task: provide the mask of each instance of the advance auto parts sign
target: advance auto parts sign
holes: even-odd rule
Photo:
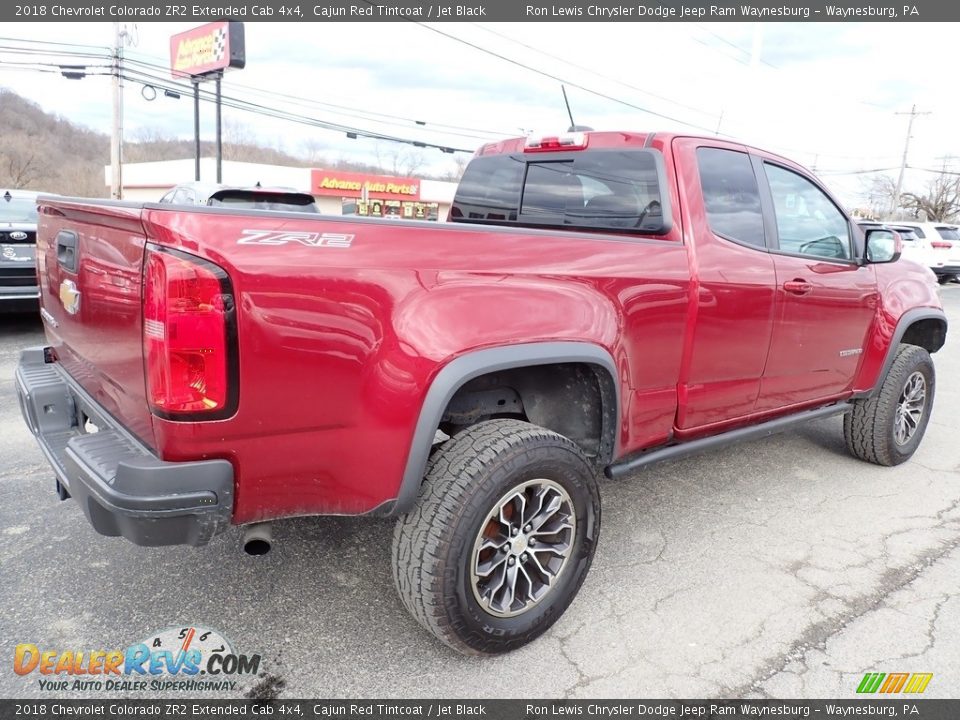
[[[170,48],[171,73],[176,79],[185,75],[198,76],[233,68],[242,69],[245,65],[245,48],[243,22],[221,21],[206,24],[171,37]]]
[[[360,198],[365,188],[369,199],[420,200],[420,180],[412,178],[395,177],[313,169],[311,173],[311,193],[315,195]]]

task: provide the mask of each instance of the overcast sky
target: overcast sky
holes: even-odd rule
[[[783,154],[817,171],[845,202],[857,205],[863,170],[899,167],[907,126],[909,108],[930,113],[916,117],[908,162],[915,167],[960,169],[960,94],[957,90],[958,34],[955,24],[889,23],[856,24],[786,23],[488,23],[246,23],[247,66],[224,79],[224,95],[344,125],[470,150],[491,139],[533,131],[561,131],[569,125],[559,84],[565,81],[576,122],[599,129],[673,130],[729,136]],[[0,84],[75,122],[109,132],[111,112],[109,78],[75,80],[18,69],[12,63],[52,61],[0,49]],[[392,145],[225,108],[226,122],[246,126],[261,142],[297,153],[310,142],[332,159],[370,160],[378,152],[389,155]],[[125,138],[134,140],[146,129],[192,138],[192,103],[189,98],[144,100],[139,83],[125,83]],[[17,44],[12,39],[89,45],[64,50],[103,53],[113,41],[112,23],[8,23],[1,31],[3,48]],[[170,36],[194,24],[141,23],[124,25],[133,43],[124,52],[131,59],[168,68]],[[430,171],[449,169],[452,157],[428,148],[421,153]],[[934,175],[911,170],[905,189],[920,189]],[[213,139],[213,107],[201,106],[204,138]],[[130,65],[166,77],[163,69]]]

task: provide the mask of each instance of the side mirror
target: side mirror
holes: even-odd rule
[[[895,231],[883,228],[872,228],[865,231],[866,241],[866,262],[873,264],[896,262],[900,257],[902,252],[902,240],[900,235]]]

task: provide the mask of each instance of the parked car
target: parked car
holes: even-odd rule
[[[199,182],[190,182],[177,185],[169,191],[160,199],[160,203],[183,205],[227,206],[239,209],[272,210],[277,211],[319,213],[319,209],[312,195],[287,188],[247,187],[239,187]]]
[[[934,251],[929,242],[919,237],[915,228],[894,223],[887,223],[876,221],[857,220],[857,225],[864,231],[871,228],[886,228],[899,234],[902,245],[902,259],[912,261],[924,267],[930,268],[932,273],[937,260],[933,255]]]
[[[0,189],[0,312],[37,312],[39,293],[36,269],[35,250],[37,219],[36,192],[13,189]]]
[[[510,651],[538,637],[560,617],[586,579],[601,532],[599,475],[617,479],[650,464],[785,430],[808,421],[842,415],[845,446],[854,457],[887,467],[908,461],[924,436],[935,394],[934,354],[945,342],[947,324],[932,274],[913,263],[901,262],[897,235],[884,227],[860,232],[823,185],[805,169],[777,155],[719,139],[658,133],[594,132],[502,141],[482,147],[464,171],[446,224],[214,208],[43,198],[39,236],[47,345],[23,351],[16,374],[22,414],[54,468],[60,498],[74,497],[97,532],[145,545],[202,545],[231,525],[245,525],[244,546],[254,554],[270,549],[269,521],[304,515],[396,516],[392,569],[401,601],[423,626],[461,653],[486,654]],[[83,263],[107,253],[114,272],[140,302],[135,319],[109,312],[111,295],[88,314]],[[82,269],[58,249],[74,240]]]
[[[960,234],[956,225],[945,223],[898,221],[897,225],[912,229],[920,240],[920,245],[925,251],[928,265],[935,273],[940,283],[946,283],[956,278],[960,273]]]

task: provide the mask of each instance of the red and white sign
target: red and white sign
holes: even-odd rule
[[[197,76],[233,68],[239,69],[245,67],[245,50],[243,22],[220,21],[206,24],[172,36],[170,42],[170,56],[172,77]]]
[[[361,197],[365,188],[368,199],[395,200],[420,200],[420,180],[413,178],[393,177],[317,169],[312,169],[311,174],[311,192],[316,196]]]

